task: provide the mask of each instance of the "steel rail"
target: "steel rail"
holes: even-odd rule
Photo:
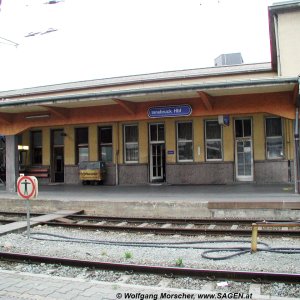
[[[103,216],[81,215],[73,215],[68,218],[73,219],[77,219],[93,221],[99,221],[122,222],[136,222],[147,223],[145,222],[154,223],[162,223],[183,224],[187,224],[191,223],[195,225],[216,224],[251,224],[254,222],[262,222],[255,219],[231,219],[211,218],[213,219],[205,218],[158,218],[136,217],[115,217]],[[288,222],[291,220],[274,220],[274,222]]]
[[[143,232],[159,234],[176,234],[187,235],[210,234],[215,235],[226,234],[242,236],[242,235],[251,236],[252,233],[252,229],[226,229],[192,228],[188,228],[172,227],[174,228],[166,227],[167,228],[162,227],[146,226],[148,227],[128,226],[105,225],[89,224],[83,224],[65,223],[55,222],[45,222],[39,223],[42,225],[73,228],[89,230],[95,230],[116,231],[139,232]],[[288,230],[284,231],[278,230],[260,230],[259,233],[260,235],[271,236],[280,236],[287,235],[300,237],[300,230]]]
[[[219,270],[205,269],[169,267],[148,265],[126,264],[84,260],[80,260],[65,258],[32,255],[28,254],[18,253],[0,252],[0,259],[5,260],[21,262],[38,263],[57,264],[74,267],[87,267],[99,269],[145,273],[182,276],[189,276],[214,279],[229,279],[242,281],[277,282],[300,283],[300,274],[283,273],[263,272],[234,271],[230,270]]]
[[[210,219],[208,218],[159,218],[137,217],[119,217],[103,216],[87,215],[76,214],[67,217],[72,220],[76,219],[94,221],[98,221],[121,222],[138,222],[145,223],[147,222],[152,223],[150,222],[161,224],[159,223],[186,224],[191,223],[195,225],[216,224],[251,224],[254,222],[264,222],[257,219],[239,219],[227,218],[229,219],[215,218]],[[27,212],[20,212],[0,211],[0,215],[8,215],[25,216]],[[283,219],[278,220],[270,220],[273,222],[291,222],[291,220]],[[44,215],[43,213],[31,213],[32,216],[37,216]]]
[[[18,222],[16,220],[2,219],[4,220],[0,220],[0,224],[9,224],[14,222]]]
[[[0,215],[6,216],[8,215],[12,216],[16,216],[20,217],[22,216],[26,216],[26,212],[18,212],[4,211],[0,211]],[[38,216],[45,215],[45,213],[30,213],[31,216]]]

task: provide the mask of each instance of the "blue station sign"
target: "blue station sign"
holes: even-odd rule
[[[148,109],[148,117],[151,118],[155,118],[172,117],[187,116],[191,115],[192,111],[192,107],[190,105],[186,104],[182,105],[175,105],[169,106],[153,107]]]

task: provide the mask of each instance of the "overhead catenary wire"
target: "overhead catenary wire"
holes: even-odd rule
[[[8,39],[1,37],[0,36],[0,40],[3,40],[7,42],[8,43],[3,43],[2,41],[3,44],[12,45],[16,47],[20,46],[19,45],[19,43],[17,43]]]

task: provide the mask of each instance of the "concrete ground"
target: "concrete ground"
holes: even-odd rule
[[[300,202],[300,195],[294,193],[294,186],[289,184],[278,184],[266,185],[250,184],[221,185],[167,185],[161,184],[130,186],[99,186],[52,184],[39,186],[39,194],[38,199],[45,200],[76,201],[118,201],[122,202],[151,201],[181,201],[212,202],[245,202],[249,201],[254,202],[279,202],[283,201]],[[5,191],[3,184],[0,188],[0,199],[19,199],[17,193],[10,193]]]
[[[0,300],[12,300],[31,299],[40,300],[44,299],[53,300],[63,300],[68,299],[85,300],[95,300],[136,299],[194,299],[217,298],[218,293],[222,295],[223,299],[228,298],[232,298],[233,294],[229,293],[224,294],[221,290],[215,291],[211,289],[210,285],[203,287],[203,290],[193,290],[177,289],[160,286],[142,286],[118,283],[90,281],[82,279],[57,277],[37,274],[21,273],[13,271],[6,271],[0,270]],[[267,295],[261,295],[260,289],[256,284],[252,284],[248,293],[243,294],[244,298],[256,300],[292,300],[297,298],[288,298],[274,297]],[[239,294],[242,291],[234,291]]]
[[[59,210],[84,210],[88,213],[106,216],[129,217],[167,217],[180,218],[223,217],[265,218],[274,219],[283,218],[300,219],[300,196],[294,193],[294,185],[284,184],[268,185],[246,184],[222,185],[156,185],[122,186],[94,186],[51,184],[39,186],[39,194],[37,200],[30,201],[32,211],[43,212],[47,213]],[[1,210],[14,210],[19,211],[26,210],[25,202],[15,193],[8,193],[2,185],[0,193]]]

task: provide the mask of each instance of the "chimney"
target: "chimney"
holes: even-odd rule
[[[243,61],[241,53],[230,53],[228,54],[222,54],[215,59],[215,66],[221,66],[236,65],[243,64]]]

